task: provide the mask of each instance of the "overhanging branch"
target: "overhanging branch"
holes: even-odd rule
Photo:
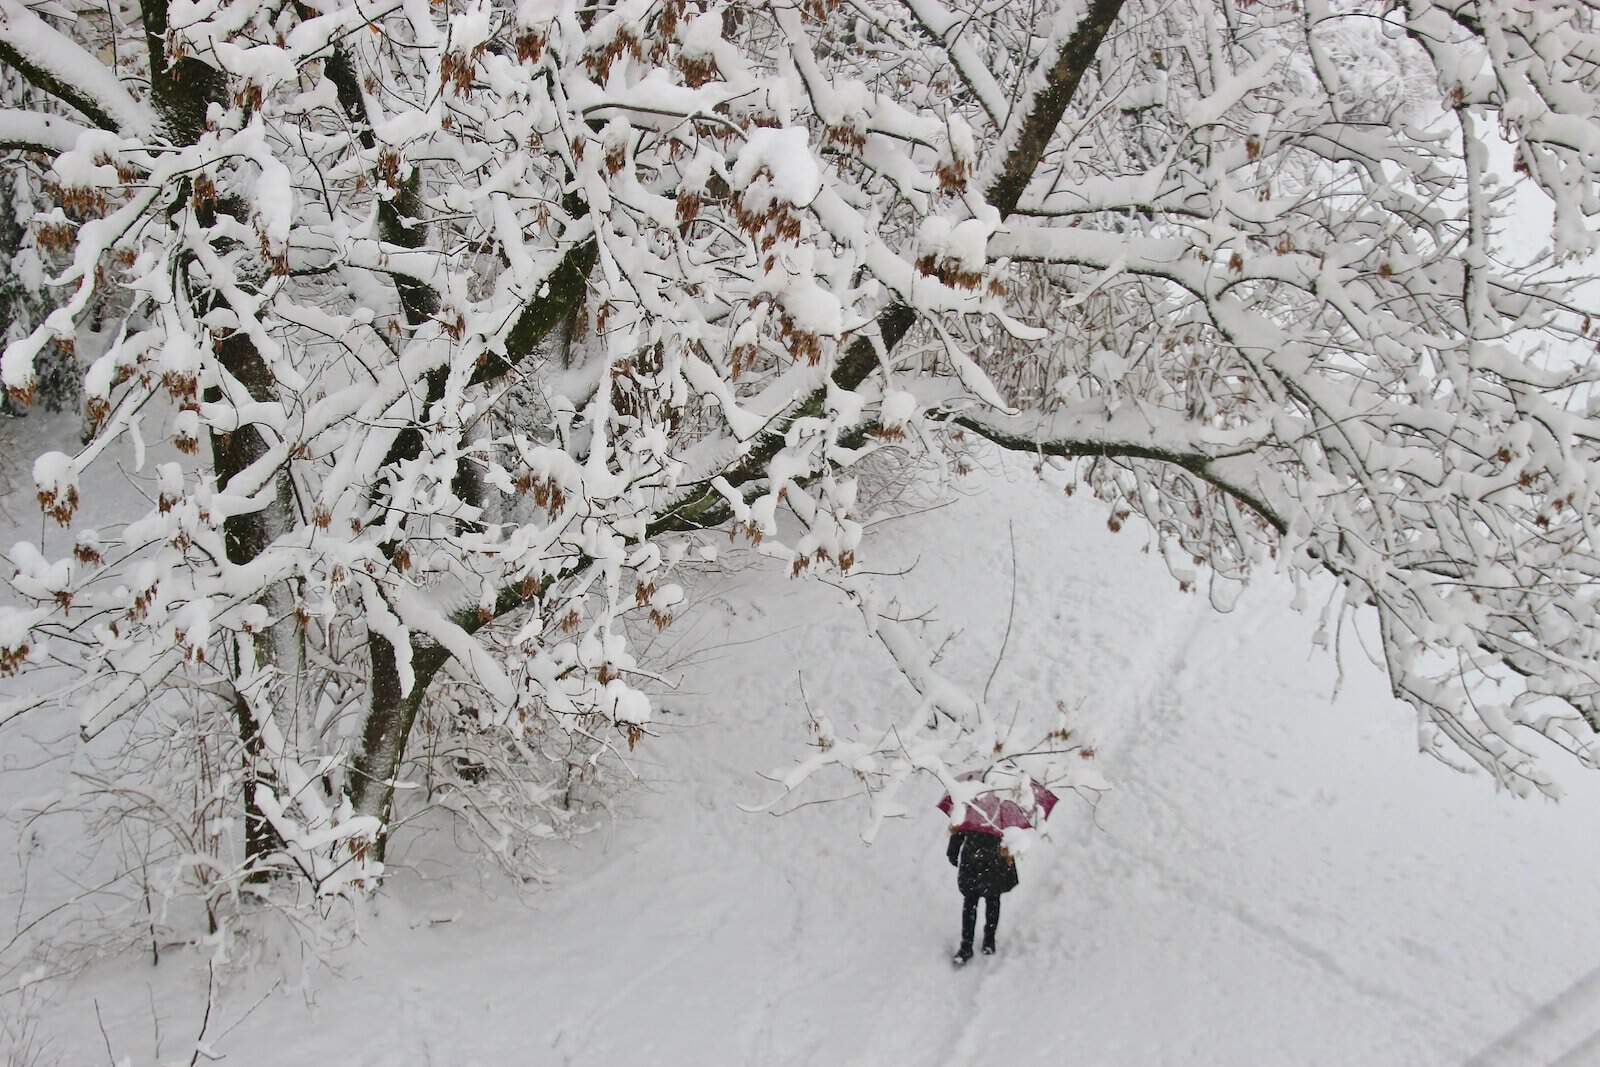
[[[996,421],[969,414],[951,414],[944,417],[953,424],[969,430],[1007,450],[1065,458],[1095,457],[1141,459],[1170,464],[1187,471],[1243,504],[1282,535],[1289,529],[1282,507],[1274,506],[1263,491],[1228,471],[1229,462],[1254,452],[1255,448],[1211,452],[1194,446],[1192,442],[1164,440],[1152,432],[1145,440],[1122,434],[1090,434],[1059,436],[1035,436],[997,425]]]

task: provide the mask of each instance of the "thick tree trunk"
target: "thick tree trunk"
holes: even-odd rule
[[[242,750],[246,861],[250,868],[247,880],[260,882],[272,876],[266,858],[284,847],[284,841],[255,802],[257,784],[272,786],[277,781],[263,750],[259,727],[245,698],[236,692],[232,706]],[[293,501],[287,473],[278,473],[273,503],[261,511],[229,516],[224,520],[224,545],[229,562],[238,566],[250,563],[269,547],[277,531],[286,528],[293,518]],[[260,601],[275,621],[270,629],[254,636],[250,646],[259,666],[270,664],[288,673],[293,671],[294,619],[286,590],[272,590]],[[270,446],[256,426],[247,424],[229,434],[212,434],[210,439],[217,482],[224,487],[238,474],[266,454]],[[216,351],[225,368],[248,390],[253,399],[266,399],[276,395],[271,373],[246,335],[236,334],[219,343]],[[208,388],[204,397],[209,404],[224,400],[219,388]],[[247,665],[234,663],[236,677]]]
[[[243,751],[244,824],[245,833],[246,883],[260,883],[271,879],[272,869],[266,860],[286,847],[283,838],[254,801],[257,784],[266,784],[270,789],[275,779],[268,763],[262,757],[263,748],[259,728],[244,697],[235,691],[232,708]]]
[[[142,0],[141,7],[151,75],[151,94],[170,138],[177,144],[194,144],[203,132],[207,108],[212,103],[227,104],[226,75],[197,59],[184,58],[169,67],[165,47],[168,25],[167,0]]]
[[[360,750],[351,763],[349,783],[352,808],[357,815],[376,816],[383,825],[368,855],[381,862],[386,852],[394,806],[395,782],[405,755],[406,744],[430,682],[449,657],[445,651],[432,644],[414,649],[411,660],[415,678],[412,691],[403,694],[392,644],[383,637],[370,633],[368,641],[370,661],[370,701]]]

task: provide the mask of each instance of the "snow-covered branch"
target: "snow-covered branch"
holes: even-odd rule
[[[116,76],[95,55],[39,17],[19,0],[0,0],[0,58],[23,74],[35,86],[70,105],[102,129],[133,137],[149,136],[156,127],[151,111],[128,92]]]
[[[13,109],[0,109],[0,149],[24,150],[56,154],[70,151],[86,128],[61,117]]]

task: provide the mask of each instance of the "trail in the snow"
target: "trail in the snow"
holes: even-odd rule
[[[1181,790],[1174,795],[1172,776],[1153,773],[1151,768],[1169,768],[1173,749],[1184,742],[1185,693],[1204,692],[1207,687],[1189,661],[1195,648],[1207,644],[1204,633],[1215,618],[1208,612],[1193,613],[1186,634],[1165,671],[1138,708],[1140,738],[1117,769],[1121,796],[1148,809],[1133,834],[1118,825],[1105,828],[1103,840],[1122,854],[1147,867],[1167,890],[1299,955],[1305,962],[1373,1001],[1373,1009],[1387,1011],[1398,1005],[1407,1009],[1410,1024],[1426,1031],[1438,1024],[1428,1016],[1426,1004],[1412,997],[1410,991],[1348,970],[1335,955],[1280,921],[1261,915],[1243,894],[1187,875],[1164,856],[1154,843],[1163,838],[1180,839],[1214,849],[1226,849],[1227,843],[1218,839],[1214,829],[1185,816],[1185,804],[1192,802],[1193,783],[1179,781],[1190,795],[1186,798]],[[1263,616],[1254,612],[1239,637],[1226,638],[1222,649],[1209,649],[1208,662],[1250,663],[1249,646],[1261,638],[1267,624]],[[1212,782],[1218,793],[1225,796],[1238,784],[1219,777]]]

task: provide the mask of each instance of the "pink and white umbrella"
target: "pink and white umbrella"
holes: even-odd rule
[[[965,813],[961,822],[954,827],[957,832],[972,831],[1000,836],[1006,828],[1031,828],[1033,824],[1030,814],[1014,799],[1006,794],[1015,790],[1003,788],[982,791],[965,803]],[[1041,821],[1049,816],[1059,798],[1052,791],[1030,778],[1035,813]],[[948,792],[938,804],[938,808],[947,815],[951,814],[955,803]],[[978,780],[983,776],[978,771],[961,775],[961,780]]]

